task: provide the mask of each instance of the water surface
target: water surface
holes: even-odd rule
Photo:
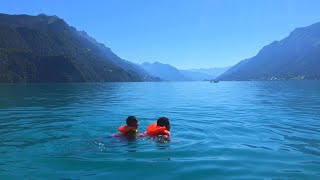
[[[0,179],[61,179],[65,178],[80,179],[94,179],[135,177],[139,178],[172,179],[184,178],[193,179],[250,179],[254,178],[295,179],[320,179],[320,81],[291,81],[265,82],[222,82],[218,83],[198,82],[121,83],[75,84],[0,84]],[[163,142],[155,139],[143,138],[132,141],[120,138],[113,138],[109,135],[117,132],[117,128],[124,123],[127,115],[136,115],[140,122],[139,130],[144,131],[148,125],[161,116],[167,116],[171,121],[171,142]]]

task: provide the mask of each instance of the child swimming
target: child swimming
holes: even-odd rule
[[[167,139],[170,135],[170,123],[168,118],[164,117],[160,117],[157,121],[148,126],[146,133],[148,135],[152,137],[160,136],[167,137]]]
[[[131,139],[132,139],[136,138],[138,130],[138,124],[139,126],[138,119],[134,116],[128,116],[128,118],[126,120],[126,125],[123,125],[118,128],[118,129],[120,132],[120,134],[113,134],[113,136],[115,136],[120,137],[118,136],[125,137]]]

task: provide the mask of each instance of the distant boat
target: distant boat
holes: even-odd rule
[[[210,80],[210,83],[218,83],[220,81],[216,80]]]

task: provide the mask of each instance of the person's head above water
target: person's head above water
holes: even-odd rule
[[[118,128],[118,129],[120,132],[120,134],[113,134],[113,136],[124,136],[130,139],[134,139],[137,135],[138,129],[138,119],[134,116],[128,116],[126,120],[126,125],[123,125]]]
[[[160,117],[157,121],[157,126],[163,126],[161,127],[165,126],[168,131],[170,131],[170,123],[168,118],[164,117]]]
[[[136,117],[134,116],[128,116],[128,119],[127,117],[126,122],[127,126],[133,127],[137,127],[138,125],[138,121]]]

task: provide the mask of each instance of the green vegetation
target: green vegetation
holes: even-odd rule
[[[100,82],[123,81],[146,81],[159,80],[140,70],[138,66],[122,59],[117,56],[108,48],[97,42],[92,38],[70,26],[61,19],[55,16],[38,15],[38,16],[0,14],[0,83],[29,82]]]

